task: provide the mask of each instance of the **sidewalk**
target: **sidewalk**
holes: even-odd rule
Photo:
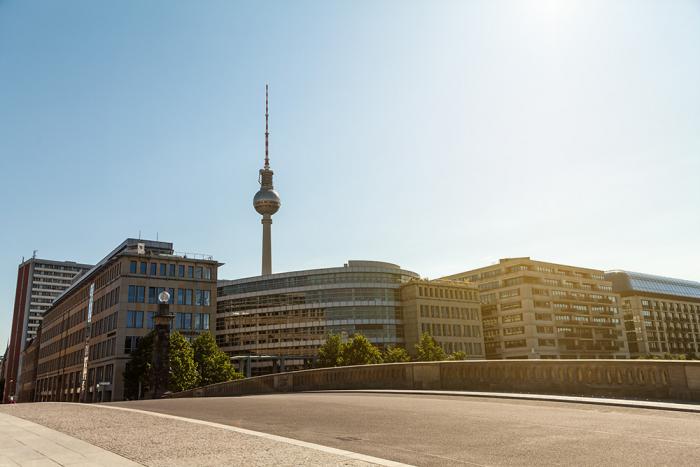
[[[83,467],[94,466],[137,466],[141,465],[108,451],[62,433],[26,420],[10,415],[5,412],[0,412],[0,466],[34,466],[38,467],[59,466]]]
[[[346,467],[368,467],[372,465],[398,466],[399,463],[342,450],[230,426],[150,412],[111,406],[72,403],[46,402],[0,406],[0,438],[8,437],[0,445],[0,465],[44,466],[63,465],[96,465],[168,467],[207,467],[232,466],[261,467],[265,466],[286,467],[310,466],[317,467],[339,466]]]

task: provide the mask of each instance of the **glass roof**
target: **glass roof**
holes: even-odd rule
[[[627,290],[670,295],[680,296],[700,299],[700,282],[672,278],[647,274],[625,271],[609,271],[605,275],[618,276],[623,275],[627,279],[622,287]],[[615,285],[618,281],[613,281]]]

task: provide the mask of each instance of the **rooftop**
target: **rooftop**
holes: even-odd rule
[[[341,267],[336,267],[304,270],[284,272],[267,275],[255,276],[231,280],[218,280],[219,287],[257,282],[267,282],[283,279],[299,277],[339,273],[358,272],[372,272],[401,274],[417,278],[420,278],[417,273],[403,269],[398,265],[391,263],[377,261],[355,260],[350,260]]]
[[[620,270],[614,270],[605,272],[606,279],[613,281],[613,290],[618,293],[623,292],[640,292],[685,297],[695,299],[700,299],[700,282],[686,280],[635,272]]]

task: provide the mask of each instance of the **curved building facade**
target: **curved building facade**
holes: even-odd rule
[[[403,327],[400,302],[400,286],[420,276],[393,264],[371,261],[350,261],[342,267],[282,273],[218,282],[216,329],[217,344],[232,357],[244,355],[294,357],[307,360],[315,357],[318,347],[324,343],[327,334],[336,333],[349,336],[359,332],[380,347],[404,343]]]

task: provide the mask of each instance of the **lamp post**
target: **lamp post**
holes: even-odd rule
[[[174,316],[169,309],[170,294],[164,290],[158,296],[158,310],[154,317],[154,324],[155,332],[152,356],[151,389],[151,398],[156,399],[161,397],[167,389],[169,374],[169,343],[170,325]]]

